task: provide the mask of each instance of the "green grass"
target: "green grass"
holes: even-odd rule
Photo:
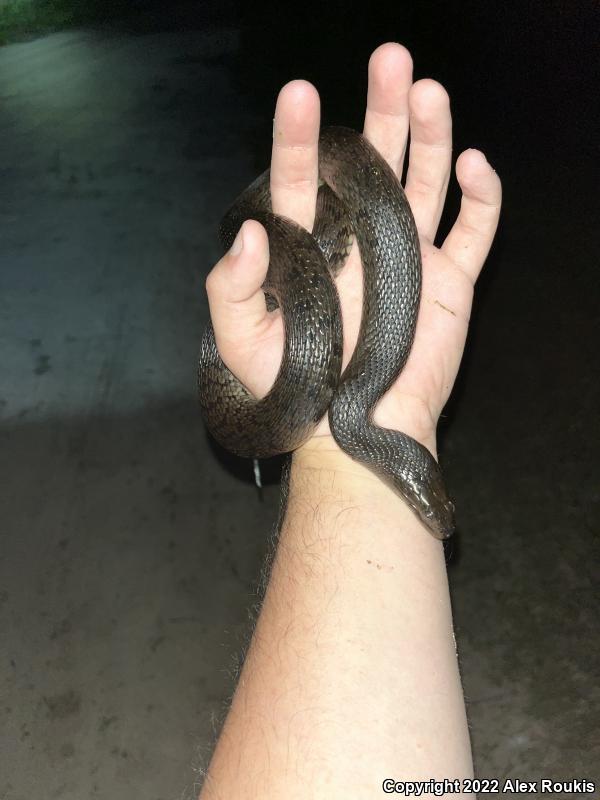
[[[110,18],[126,9],[127,3],[122,0],[0,0],[0,45],[28,38],[36,35],[66,28],[73,25]]]

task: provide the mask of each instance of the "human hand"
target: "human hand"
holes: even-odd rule
[[[376,408],[374,421],[382,427],[400,430],[418,440],[436,454],[436,425],[455,380],[465,344],[475,283],[491,245],[497,225],[501,201],[501,181],[479,151],[467,149],[456,162],[456,175],[462,190],[461,210],[453,228],[439,249],[433,244],[446,196],[451,169],[451,119],[448,96],[442,86],[429,79],[412,84],[412,60],[406,48],[391,42],[378,48],[371,57],[364,134],[393,168],[397,176],[401,176],[410,131],[409,164],[405,189],[419,232],[423,266],[422,296],[414,343],[406,366]],[[283,352],[284,330],[280,310],[268,313],[261,288],[268,268],[269,251],[266,231],[257,221],[247,219],[235,244],[244,243],[240,252],[234,245],[209,274],[206,285],[217,347],[225,364],[256,397],[264,397],[275,380]],[[304,81],[292,81],[280,91],[275,112],[271,174],[272,210],[312,230],[318,181],[319,96],[312,85]],[[344,333],[343,368],[349,362],[359,333],[362,305],[362,268],[356,243],[336,282],[341,302]],[[325,416],[303,449],[337,450]]]

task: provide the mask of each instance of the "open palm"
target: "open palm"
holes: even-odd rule
[[[452,161],[451,117],[448,96],[442,86],[429,79],[412,84],[412,60],[406,48],[392,42],[379,47],[371,56],[364,133],[399,176],[402,172],[410,129],[409,160],[405,190],[419,231],[423,264],[422,294],[414,344],[406,366],[375,411],[375,421],[381,426],[404,431],[435,452],[435,428],[455,380],[465,344],[475,283],[491,245],[497,225],[501,201],[501,186],[498,177],[479,150],[466,150],[456,161],[456,174],[463,193],[459,216],[440,249],[433,244],[446,196]],[[250,219],[243,224],[237,242],[208,275],[207,290],[217,346],[226,365],[257,398],[266,395],[276,378],[283,350],[284,332],[280,311],[267,313],[262,286],[268,266],[268,239],[262,225]],[[275,114],[271,174],[271,192],[274,211],[312,230],[318,181],[319,96],[312,85],[304,81],[292,81],[280,91]],[[348,363],[357,341],[362,310],[362,269],[356,244],[337,280],[344,327],[344,366]],[[334,446],[325,417],[312,438],[317,445]]]

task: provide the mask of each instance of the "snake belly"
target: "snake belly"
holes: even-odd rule
[[[238,455],[259,458],[293,451],[309,438],[321,418],[328,411],[331,433],[342,450],[376,474],[407,502],[435,538],[446,539],[454,531],[454,506],[448,496],[438,463],[425,447],[406,434],[374,425],[373,415],[376,404],[394,382],[406,362],[413,343],[421,291],[421,257],[416,227],[405,193],[391,168],[363,136],[347,128],[329,127],[322,130],[319,142],[319,193],[313,234],[271,211],[268,170],[243,192],[222,220],[220,235],[223,246],[229,249],[244,219],[254,218],[263,224],[269,237],[270,263],[263,289],[270,310],[280,305],[285,331],[284,357],[274,384],[267,396],[257,400],[231,373],[220,358],[210,323],[202,340],[198,371],[200,405],[207,427],[220,444]],[[363,267],[363,310],[357,346],[343,374],[341,370],[343,336],[340,306],[334,279],[347,254],[350,231],[357,241]]]

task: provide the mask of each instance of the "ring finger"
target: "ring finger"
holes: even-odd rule
[[[452,146],[452,122],[448,94],[441,84],[429,79],[423,79],[414,84],[409,93],[410,121],[410,131],[411,137],[406,185],[406,193],[413,212],[419,233],[430,241],[434,239],[443,209],[451,168]]]

